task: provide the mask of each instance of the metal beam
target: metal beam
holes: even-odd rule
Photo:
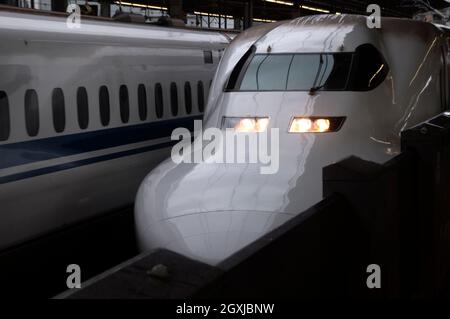
[[[52,11],[62,12],[66,12],[67,6],[67,0],[52,0],[51,3]]]
[[[184,21],[186,20],[186,15],[183,9],[183,5],[182,0],[169,0],[168,7],[170,17],[174,19],[180,19]]]

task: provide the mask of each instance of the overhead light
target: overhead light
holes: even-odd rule
[[[262,1],[273,3],[292,6],[295,4],[292,2],[277,0],[264,0]]]
[[[221,16],[219,17],[233,18],[233,16],[225,15],[221,15],[214,13],[208,13],[204,12],[194,11],[194,14],[198,15],[202,15],[209,16],[217,17]]]
[[[303,5],[300,5],[300,8],[312,11],[315,11],[325,13],[330,13],[330,11],[329,10],[317,8]]]
[[[156,6],[140,4],[139,3],[135,3],[120,1],[115,1],[114,3],[118,5],[122,5],[129,6],[145,8],[149,9],[162,10],[168,10],[167,7]]]
[[[276,20],[265,19],[259,18],[253,18],[253,21],[258,22],[264,22],[268,23],[277,22]]]

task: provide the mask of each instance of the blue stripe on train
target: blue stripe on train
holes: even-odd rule
[[[196,119],[201,119],[202,115],[193,116],[156,122],[100,130],[89,132],[66,135],[22,142],[0,145],[0,169],[41,161],[99,150],[166,137],[171,135],[172,131],[179,127],[184,127],[192,131],[193,129],[193,121]]]
[[[150,151],[169,147],[178,142],[176,141],[171,141],[163,143],[135,149],[105,155],[87,159],[80,160],[72,162],[38,169],[21,173],[19,173],[3,177],[0,177],[0,185],[3,184],[20,180],[33,177],[47,174],[82,166],[127,156],[133,155]]]

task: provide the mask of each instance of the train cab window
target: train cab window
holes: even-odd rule
[[[89,114],[88,97],[86,88],[80,86],[77,90],[77,106],[78,122],[80,129],[85,129],[88,127],[89,121]]]
[[[351,79],[349,82],[349,90],[358,91],[368,91],[374,89],[383,82],[389,72],[389,69],[380,52],[373,46],[369,44],[358,46],[354,55],[354,60]]]
[[[291,68],[286,79],[288,83],[284,83],[284,84],[288,90],[292,90],[305,89],[311,88],[315,85],[314,82],[316,79],[317,70],[318,70],[317,66],[320,65],[321,61],[324,62],[324,72],[321,72],[320,77],[324,77],[328,78],[333,67],[333,66],[328,67],[329,65],[334,64],[334,58],[330,55],[322,55],[314,54],[308,55],[304,55],[294,55],[292,60],[290,62],[289,67]],[[317,82],[321,81],[319,79]]]
[[[9,104],[8,97],[5,91],[0,91],[0,141],[5,141],[9,138],[10,132],[10,121]]]
[[[292,59],[293,55],[273,55],[256,55],[249,66],[241,85],[240,89],[244,91],[255,89],[260,91],[273,90],[286,90],[287,77]]]
[[[191,114],[192,110],[192,93],[191,86],[189,82],[185,82],[184,89],[185,106],[186,112],[187,114]]]
[[[99,107],[101,124],[104,126],[108,126],[110,121],[110,109],[109,92],[107,87],[105,86],[101,86],[99,92]]]
[[[122,123],[128,123],[129,121],[130,114],[129,103],[129,97],[128,90],[126,85],[121,85],[119,91],[120,114],[120,115]]]
[[[247,61],[240,61],[230,77],[226,90],[231,91],[304,91],[316,90],[331,91],[367,91],[375,88],[384,81],[389,71],[389,67],[377,49],[368,43],[360,46],[353,52],[326,53],[266,54],[255,54],[250,51],[246,54]]]
[[[140,84],[138,87],[138,107],[139,117],[141,121],[145,121],[147,118],[147,112],[148,114],[147,107],[147,98],[146,89],[144,84]]]
[[[176,83],[172,82],[170,87],[171,105],[171,111],[173,116],[177,116],[178,114],[178,96],[177,87]]]
[[[39,108],[38,97],[36,91],[32,89],[28,89],[25,94],[25,121],[27,133],[31,137],[37,136],[39,129],[40,122],[39,117]]]
[[[155,84],[155,110],[157,118],[162,118],[164,114],[164,108],[163,93],[162,86],[160,83],[156,83],[158,84]]]
[[[66,122],[65,107],[64,95],[62,89],[60,88],[55,88],[52,93],[52,108],[53,120],[54,128],[57,133],[60,133],[64,131]]]
[[[204,86],[202,81],[198,81],[197,86],[198,104],[198,108],[200,113],[203,113],[204,111],[205,102],[204,91]]]
[[[244,76],[250,62],[251,62],[256,50],[256,46],[252,45],[241,58],[236,65],[231,73],[226,85],[226,91],[231,91],[239,89],[240,84],[242,80],[243,75]]]

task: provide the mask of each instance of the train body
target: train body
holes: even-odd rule
[[[204,128],[234,129],[237,135],[242,126],[249,128],[245,133],[261,135],[261,123],[265,130],[279,129],[279,140],[271,143],[270,147],[279,145],[279,170],[273,174],[260,174],[261,163],[175,163],[171,158],[162,163],[147,176],[139,188],[135,205],[136,226],[141,250],[163,247],[211,264],[216,264],[261,236],[322,200],[322,168],[352,155],[381,164],[400,152],[400,132],[447,109],[449,95],[447,61],[448,48],[446,31],[434,25],[406,19],[381,18],[381,28],[369,29],[364,16],[344,15],[318,15],[264,25],[249,29],[236,37],[226,50],[214,78],[204,119]]]
[[[40,15],[0,11],[0,250],[92,217],[132,204],[139,184],[148,172],[170,154],[170,134],[175,127],[192,127],[193,120],[202,117],[210,84],[222,52],[229,42],[229,37],[221,33],[95,20],[82,17],[79,27],[67,23],[65,16]]]

